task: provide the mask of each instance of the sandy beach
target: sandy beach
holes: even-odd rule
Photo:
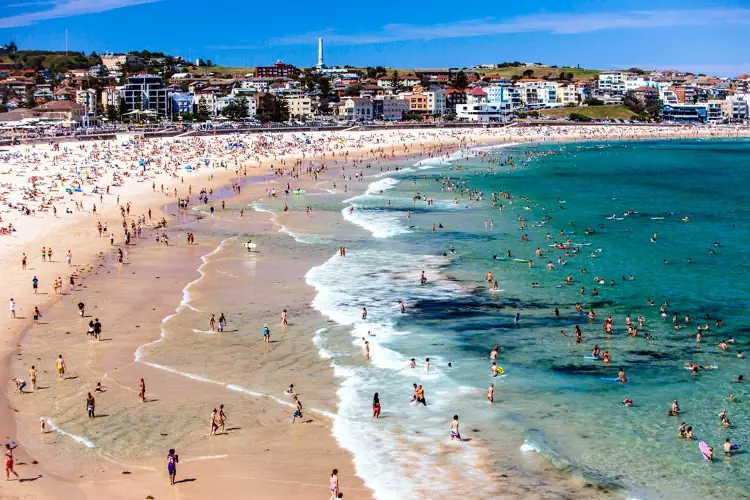
[[[16,441],[15,468],[22,480],[5,483],[1,498],[182,498],[229,497],[252,491],[252,498],[329,498],[328,476],[337,467],[343,498],[371,499],[374,493],[357,474],[351,453],[339,446],[330,429],[337,416],[338,383],[332,369],[313,346],[314,335],[331,324],[310,306],[315,291],[304,282],[308,269],[329,259],[341,244],[330,237],[301,247],[295,240],[311,235],[346,233],[347,222],[293,211],[280,217],[252,209],[259,199],[280,209],[287,201],[286,189],[345,197],[363,192],[365,185],[356,181],[359,172],[368,177],[400,158],[405,164],[465,147],[505,142],[748,136],[750,130],[726,127],[510,127],[505,129],[357,132],[178,138],[147,140],[124,136],[116,141],[10,147],[0,152],[0,226],[10,234],[0,235],[0,261],[5,271],[6,302],[15,301],[15,318],[7,312],[0,321],[3,337],[0,349],[0,378],[6,381],[5,400],[0,403],[0,419],[6,442]],[[305,424],[291,423],[295,402],[283,392],[292,382],[303,404]],[[176,486],[169,486],[165,456],[171,447],[180,455]],[[209,436],[212,409],[225,405],[226,426],[217,436]],[[37,391],[20,395],[11,379],[20,376],[29,392],[31,365],[38,371]],[[228,317],[224,333],[213,332],[208,324],[211,314]],[[87,338],[88,322],[99,319],[103,331],[98,341]],[[96,398],[96,416],[90,419],[85,408],[88,392]],[[67,371],[61,380],[55,370],[57,356],[63,355]],[[512,488],[503,483],[507,499],[529,494]],[[42,261],[41,248],[53,248],[52,262]],[[262,342],[263,324],[271,330],[271,343]],[[138,395],[141,378],[147,386],[145,402]],[[242,245],[250,238],[258,247],[251,253]],[[289,325],[281,325],[281,310],[288,310]],[[32,320],[34,306],[42,313],[37,325]],[[78,302],[86,304],[84,318],[78,315]],[[58,278],[63,283],[59,293],[52,284]],[[500,486],[507,478],[488,476]],[[414,498],[428,497],[430,492],[414,492]],[[187,242],[188,233],[197,236],[194,245]],[[40,284],[36,294],[32,286],[34,276]],[[45,418],[45,431],[40,433],[40,418]],[[203,189],[208,201],[199,201]]]

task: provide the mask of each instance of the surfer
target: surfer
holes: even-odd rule
[[[494,393],[495,391],[494,386],[494,382],[492,385],[491,383],[488,389],[487,398],[489,403],[493,403],[494,401]]]
[[[628,380],[625,373],[623,368],[620,368],[618,372],[618,382],[624,383],[628,382]]]
[[[623,401],[622,404],[627,407],[630,407],[634,405],[634,403],[632,399],[628,396],[626,396]]]

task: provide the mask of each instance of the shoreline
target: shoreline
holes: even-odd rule
[[[87,247],[92,244],[94,252],[102,248],[108,248],[105,243],[100,241],[98,245],[96,243],[96,239],[90,235],[86,236],[87,231],[85,231],[83,224],[78,224],[78,227],[74,228],[78,231],[72,235],[78,244],[78,246],[75,246],[76,250],[74,253],[74,262],[76,262],[80,259],[79,252],[83,253],[84,249],[80,247],[82,244]],[[64,253],[60,248],[65,248],[68,246],[63,244],[61,245],[57,244],[57,241],[61,238],[57,235],[50,234],[46,236],[38,236],[34,238],[31,242],[27,242],[24,248],[33,248],[39,243],[43,241],[50,241],[50,240],[55,242],[56,254],[58,257]],[[10,373],[8,373],[9,367],[9,362],[15,350],[15,349],[5,350],[3,357],[9,361],[3,363],[2,374],[6,376],[6,380],[10,380]],[[217,176],[217,179],[211,181],[214,185],[223,186],[221,187],[226,188],[232,180],[233,174],[227,172],[228,175]],[[273,185],[277,185],[281,183],[278,181],[283,181],[287,179],[287,177],[275,177],[271,179],[266,178],[265,182],[258,182],[257,184],[258,186]],[[20,335],[26,336],[24,332],[28,332],[31,327],[29,326],[21,326],[21,331],[16,334],[20,336],[16,338],[22,338]],[[45,302],[42,308],[43,311],[49,309],[54,309],[56,305],[50,305],[49,302]],[[149,200],[147,201],[142,201],[136,206],[145,207],[153,202]],[[435,143],[430,143],[422,146],[423,150],[427,149],[428,151],[431,147],[435,147]],[[488,143],[496,141],[496,138],[484,137],[480,139],[486,139],[486,141],[480,141],[483,142],[487,142]],[[110,223],[114,228],[117,218],[110,215]],[[158,210],[166,212],[166,207],[170,204],[169,200],[166,205],[158,207],[157,211]],[[364,157],[367,157],[366,152],[367,146],[363,147],[365,148],[360,148],[360,154],[365,153]],[[201,171],[193,177],[197,180],[199,176],[201,176],[205,173]],[[278,232],[282,232],[282,229],[286,227],[283,225],[278,225],[279,229]],[[575,138],[570,140],[573,142],[581,141],[581,138]],[[92,257],[92,262],[95,263],[96,261],[96,257],[95,253]],[[10,262],[14,259],[9,256],[4,256]],[[30,250],[26,253],[32,256],[35,254]],[[173,187],[167,184],[167,189],[168,191]],[[93,219],[85,222],[93,224]],[[6,339],[6,349],[10,346],[8,346],[8,339]],[[174,183],[178,186],[180,185],[176,179]],[[37,481],[40,483],[47,483],[47,481]],[[655,139],[659,140],[665,138],[657,137]],[[67,226],[64,231],[71,230]],[[606,139],[590,139],[593,140],[608,140]],[[278,224],[274,221],[271,222],[276,226]],[[267,162],[273,163],[273,160],[267,160]],[[8,432],[9,435],[14,435],[14,433]],[[693,136],[689,136],[685,138],[694,138]],[[158,195],[151,198],[156,199],[159,195]],[[18,281],[19,286],[23,280]],[[173,203],[174,198],[171,198],[171,203]],[[533,139],[529,139],[529,143],[533,141]],[[23,458],[23,454],[19,454],[20,457]],[[168,231],[173,228],[168,227]],[[308,341],[312,339],[312,335],[308,340]],[[76,221],[72,221],[71,223],[78,222]],[[79,238],[83,239],[82,243]],[[135,212],[137,213],[140,211],[136,210]],[[65,238],[62,238],[65,243]],[[287,157],[288,160],[292,158]],[[370,178],[368,175],[368,182]],[[310,181],[314,183],[317,181]],[[36,484],[37,480],[33,483]],[[617,138],[612,140],[618,140]],[[347,158],[351,160],[351,157]],[[115,208],[110,206],[109,208]],[[57,301],[59,303],[61,299]],[[351,193],[348,195],[351,196]],[[160,194],[162,197],[164,196]]]

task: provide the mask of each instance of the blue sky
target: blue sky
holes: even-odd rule
[[[466,66],[514,60],[607,69],[637,66],[644,68],[677,68],[731,77],[750,70],[750,0],[707,3],[694,0],[633,1],[541,0],[534,2],[478,2],[471,4],[446,0],[406,3],[315,3],[292,0],[281,2],[212,2],[185,0],[0,0],[0,44],[14,39],[20,48],[63,49],[67,27],[70,49],[101,53],[143,49],[157,50],[191,59],[199,57],[224,65],[241,66],[267,65],[278,59],[300,66],[313,66],[317,58],[316,37],[325,37],[326,64],[381,65],[396,67]]]

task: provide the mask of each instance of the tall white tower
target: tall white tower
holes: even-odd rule
[[[318,37],[318,61],[316,66],[318,70],[325,68],[324,60],[323,39],[321,36],[319,39]]]

